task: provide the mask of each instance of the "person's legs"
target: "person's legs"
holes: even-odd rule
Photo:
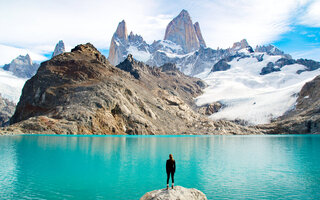
[[[170,173],[167,173],[167,190],[169,187],[169,183]]]
[[[172,186],[172,190],[174,186],[174,172],[171,172]]]

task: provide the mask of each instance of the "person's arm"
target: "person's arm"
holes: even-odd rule
[[[173,163],[174,165],[174,170],[173,170],[175,174],[176,169],[176,166],[175,159]]]
[[[169,169],[168,163],[168,159],[166,162],[166,170],[167,174],[169,170],[168,167]]]

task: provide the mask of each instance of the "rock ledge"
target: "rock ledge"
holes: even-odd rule
[[[174,189],[168,189],[170,190],[164,189],[156,190],[149,192],[148,192],[139,199],[141,200],[187,200],[207,200],[207,198],[204,193],[194,188],[189,189],[181,186],[175,186]]]

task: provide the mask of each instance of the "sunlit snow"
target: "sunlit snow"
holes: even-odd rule
[[[21,94],[22,89],[27,79],[19,78],[13,75],[11,72],[3,70],[4,69],[0,68],[0,93],[3,97],[8,99],[16,103],[18,102]]]
[[[231,70],[208,73],[208,71],[197,76],[205,80],[209,87],[204,90],[204,94],[195,99],[198,106],[218,101],[227,106],[209,117],[213,119],[227,119],[231,120],[240,119],[248,121],[251,124],[261,124],[270,122],[270,119],[278,117],[294,107],[298,94],[304,84],[320,74],[320,69],[299,74],[296,73],[297,70],[306,68],[305,66],[297,64],[284,66],[280,71],[264,75],[260,75],[261,69],[266,66],[268,62],[276,62],[281,56],[274,56],[264,55],[264,60],[261,62],[257,62],[257,59],[253,57],[240,59],[241,60],[234,59],[230,62]]]

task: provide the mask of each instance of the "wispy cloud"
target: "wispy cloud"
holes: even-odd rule
[[[80,43],[90,42],[101,49],[108,49],[111,38],[119,22],[123,19],[127,22],[128,30],[141,35],[150,43],[154,40],[163,39],[166,26],[171,19],[183,9],[188,10],[194,22],[199,21],[207,45],[214,48],[221,47],[225,48],[231,46],[233,42],[246,38],[251,45],[268,43],[276,40],[284,33],[290,31],[292,23],[298,23],[315,26],[320,26],[319,8],[320,2],[309,0],[215,0],[200,0],[194,1],[178,0],[174,1],[166,0],[137,0],[133,1],[119,0],[115,1],[107,0],[67,0],[44,1],[40,0],[16,1],[4,1],[0,0],[0,44],[25,48],[41,53],[51,51],[58,40],[63,39],[67,45],[74,46]]]
[[[309,26],[314,27],[320,27],[320,0],[316,0],[316,1],[311,2],[305,11],[305,13],[301,16],[299,18],[299,22],[300,24]]]

